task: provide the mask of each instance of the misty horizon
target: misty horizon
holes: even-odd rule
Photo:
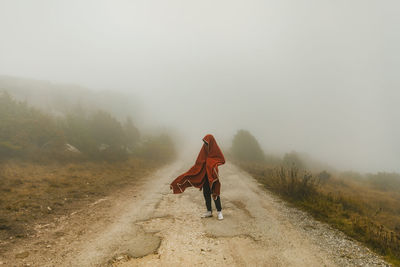
[[[138,123],[147,127],[172,129],[181,137],[185,146],[194,151],[201,146],[201,138],[208,133],[212,133],[223,147],[228,147],[237,130],[246,129],[255,136],[266,153],[280,155],[293,151],[308,154],[317,160],[341,169],[367,172],[390,171],[400,172],[400,124],[399,99],[400,42],[399,31],[400,19],[396,13],[400,4],[394,1],[377,2],[371,1],[307,1],[308,4],[291,1],[236,1],[204,2],[170,1],[166,2],[146,1],[85,1],[44,1],[26,2],[2,1],[0,5],[0,74],[47,81],[57,84],[74,84],[95,90],[126,93],[133,98],[132,105],[138,105]]]

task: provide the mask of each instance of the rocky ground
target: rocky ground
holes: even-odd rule
[[[0,263],[4,266],[198,266],[381,266],[389,266],[386,262],[368,249],[325,224],[317,221],[305,213],[292,207],[262,188],[251,176],[229,163],[220,167],[221,183],[221,197],[225,219],[219,222],[215,216],[201,220],[200,216],[205,210],[202,193],[197,189],[190,188],[182,194],[176,195],[171,194],[169,184],[176,176],[190,167],[190,163],[176,162],[156,172],[133,186],[128,186],[111,195],[90,204],[85,208],[59,218],[47,224],[37,225],[35,234],[25,239],[2,241],[9,249],[0,256]]]

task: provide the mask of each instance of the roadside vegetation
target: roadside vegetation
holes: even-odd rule
[[[253,146],[259,142],[247,131],[241,130],[235,135],[229,155],[234,162],[249,173],[269,190],[291,203],[309,212],[317,219],[328,223],[355,239],[362,242],[385,257],[391,264],[400,265],[400,174],[394,173],[380,173],[363,175],[354,172],[314,171],[309,171],[310,167],[304,162],[299,154],[295,152],[288,153],[281,158],[265,155],[261,156],[259,146]],[[244,158],[243,155],[259,155],[257,158]],[[254,154],[247,149],[254,147]],[[247,150],[241,150],[244,146]]]
[[[0,239],[22,237],[32,234],[34,223],[49,220],[51,216],[66,214],[127,184],[132,183],[159,167],[173,160],[175,156],[174,144],[170,136],[166,133],[151,135],[142,135],[129,116],[123,121],[119,121],[110,113],[103,110],[88,111],[81,106],[64,114],[52,115],[31,106],[27,103],[18,101],[6,92],[0,92]]]

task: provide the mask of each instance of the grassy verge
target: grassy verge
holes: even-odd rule
[[[41,164],[16,160],[0,163],[0,239],[13,237],[22,238],[33,232],[33,224],[37,222],[47,222],[51,216],[67,214],[98,198],[105,196],[123,185],[131,183],[155,170],[163,164],[159,161],[146,160],[138,158],[131,158],[125,161],[108,162],[56,163]]]
[[[275,167],[266,165],[246,162],[234,162],[249,173],[269,190],[298,207],[309,212],[317,219],[328,223],[355,239],[362,242],[375,251],[384,256],[386,260],[400,267],[400,192],[383,191],[361,182],[353,180],[346,180],[333,177],[323,182],[314,175],[307,172],[301,172],[294,168]]]

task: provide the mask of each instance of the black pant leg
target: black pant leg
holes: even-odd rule
[[[214,201],[217,211],[221,211],[222,209],[221,204],[220,197],[219,195],[215,201],[214,199]],[[214,185],[213,186],[214,188]]]
[[[214,200],[217,211],[221,211],[222,209],[221,205],[220,196],[218,196],[216,200]]]
[[[205,178],[205,181],[203,185],[203,193],[205,200],[206,206],[208,211],[212,211],[211,202],[211,191],[209,185],[207,175]]]

